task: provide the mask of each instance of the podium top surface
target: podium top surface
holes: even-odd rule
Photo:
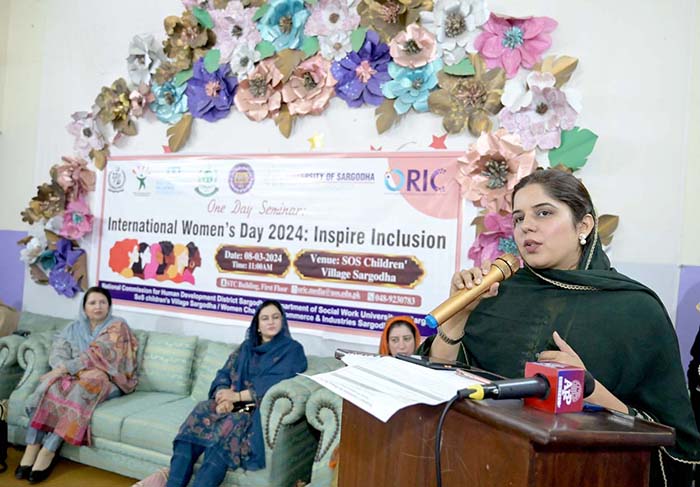
[[[467,400],[456,403],[453,407],[455,412],[469,416],[498,429],[512,432],[526,437],[535,445],[564,446],[568,444],[582,446],[622,445],[643,447],[670,446],[675,443],[675,433],[674,428],[626,415],[613,413],[608,411],[552,414],[523,406],[523,402],[519,400],[497,401],[476,401]]]

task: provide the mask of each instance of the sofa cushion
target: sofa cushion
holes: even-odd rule
[[[195,377],[191,395],[194,400],[199,401],[207,399],[210,386],[218,370],[224,366],[229,356],[238,345],[225,344],[218,342],[208,342],[206,350],[198,364],[196,364]]]
[[[149,333],[145,330],[137,329],[132,328],[131,330],[138,341],[137,362],[139,369],[142,367],[143,358],[145,349],[147,345]]]
[[[91,425],[91,431],[94,436],[114,441],[120,441],[123,422],[128,417],[136,413],[156,407],[163,404],[176,401],[182,398],[182,395],[158,392],[135,392],[105,401],[96,408],[93,415]]]
[[[197,338],[193,336],[181,336],[170,334],[150,332],[144,352],[143,360],[139,373],[139,381],[136,390],[147,392],[166,392],[175,394],[186,395],[190,394],[192,365]]]
[[[167,455],[172,454],[172,443],[179,430],[180,426],[198,402],[188,396],[179,400],[155,406],[131,415],[125,419],[122,427],[121,438],[122,443],[160,452]]]

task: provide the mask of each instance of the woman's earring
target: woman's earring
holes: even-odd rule
[[[586,243],[586,236],[582,233],[580,234],[579,235],[579,242],[581,246],[584,246]]]

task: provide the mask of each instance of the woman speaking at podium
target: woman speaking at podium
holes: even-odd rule
[[[691,486],[693,462],[700,460],[700,435],[696,427],[682,368],[676,334],[669,317],[657,295],[647,287],[615,271],[602,249],[597,232],[597,219],[590,195],[581,182],[571,174],[552,169],[537,171],[521,180],[513,190],[514,238],[525,266],[509,280],[491,285],[488,291],[439,327],[437,335],[426,340],[418,352],[436,359],[457,360],[509,377],[523,377],[525,362],[539,360],[557,361],[587,368],[596,379],[596,388],[586,401],[675,427],[677,440],[674,447],[662,449],[663,466],[658,460],[652,460],[650,486],[664,486],[664,475],[669,486]],[[454,273],[451,283],[451,294],[477,286],[489,269],[475,268]]]

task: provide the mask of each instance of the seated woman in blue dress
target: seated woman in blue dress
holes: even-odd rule
[[[208,400],[201,402],[196,406],[182,425],[174,441],[174,447],[167,487],[188,486],[196,460],[204,453],[202,466],[195,477],[194,486],[217,487],[224,479],[227,469],[259,470],[265,467],[265,454],[259,405],[268,389],[282,380],[290,378],[306,370],[307,362],[302,345],[291,338],[284,310],[278,302],[269,300],[263,302],[257,309],[247,333],[246,339],[238,349],[232,353],[223,367],[218,372],[210,388]]]

